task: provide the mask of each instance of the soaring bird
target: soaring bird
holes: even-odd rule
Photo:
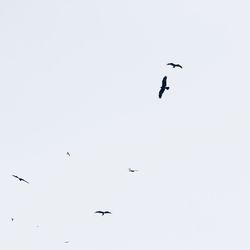
[[[70,156],[70,153],[69,152],[65,153],[69,156]]]
[[[169,87],[165,86],[167,85],[167,76],[164,76],[163,80],[162,81],[162,85],[159,92],[159,98],[161,98],[165,90],[169,90]]]
[[[139,170],[128,168],[129,172],[135,172],[139,171]]]
[[[173,67],[173,68],[177,67],[181,68],[183,67],[179,64],[170,63],[166,64],[169,65]]]
[[[105,214],[113,214],[109,211],[97,211],[94,213],[98,213],[103,215],[102,216]]]
[[[29,182],[28,182],[22,178],[19,177],[15,175],[11,175],[14,177],[18,179],[20,180],[18,181],[23,181],[29,184]]]

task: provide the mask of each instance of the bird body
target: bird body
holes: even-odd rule
[[[69,152],[65,153],[69,156],[70,156],[70,153]]]
[[[169,87],[167,85],[167,76],[164,76],[163,80],[162,81],[162,85],[159,92],[159,98],[161,98],[165,90],[169,90]]]
[[[94,213],[98,213],[102,215],[103,216],[106,214],[113,214],[109,211],[97,211]]]
[[[28,184],[30,183],[28,182],[22,178],[19,177],[15,175],[11,175],[14,177],[18,179],[20,180],[18,181],[23,181],[27,183]]]
[[[179,64],[170,63],[166,64],[169,65],[173,67],[173,68],[177,67],[181,68],[183,67]]]

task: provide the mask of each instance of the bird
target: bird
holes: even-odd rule
[[[101,215],[104,216],[104,214],[113,214],[109,211],[96,211],[95,213],[103,214]]]
[[[64,243],[69,243],[69,241],[65,241]]]
[[[179,64],[169,63],[166,65],[169,65],[173,67],[174,69],[175,67],[184,68]]]
[[[69,156],[70,156],[70,153],[69,152],[65,153]]]
[[[128,168],[129,172],[135,172],[139,171],[139,170]]]
[[[15,218],[11,217],[11,221],[14,221],[14,219]]]
[[[165,86],[167,85],[167,76],[164,76],[163,80],[162,81],[162,85],[159,92],[159,98],[161,98],[165,90],[169,90],[170,87]]]
[[[25,180],[24,179],[19,177],[15,175],[11,175],[14,177],[18,179],[20,180],[18,181],[23,181],[27,183],[28,185],[29,183],[29,182]]]

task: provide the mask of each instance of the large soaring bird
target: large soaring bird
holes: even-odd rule
[[[177,67],[181,68],[183,67],[179,64],[170,63],[166,64],[169,65],[173,67],[173,68]]]
[[[159,92],[159,98],[161,98],[165,90],[169,90],[169,87],[165,86],[167,85],[167,76],[164,76],[163,80],[162,81],[162,85]]]
[[[29,182],[28,182],[22,178],[19,177],[15,175],[11,175],[14,177],[18,179],[20,180],[18,181],[23,181],[29,184]]]
[[[104,216],[104,214],[113,214],[109,211],[96,211],[95,213],[103,214],[101,215]]]
[[[139,171],[139,170],[128,168],[129,172],[135,172]]]

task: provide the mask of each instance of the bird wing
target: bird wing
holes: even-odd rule
[[[163,80],[162,81],[162,88],[165,88],[167,84],[167,76],[164,76]]]
[[[170,63],[166,64],[169,65],[174,66],[174,63]]]
[[[110,211],[106,211],[103,213],[107,214],[111,214],[111,212]]]
[[[97,211],[94,213],[99,213],[103,214],[103,211]]]
[[[28,185],[29,183],[29,182],[21,178],[20,177],[20,181],[23,181],[27,183]]]
[[[14,176],[12,177],[19,178],[19,177],[15,175],[11,175]]]
[[[174,66],[182,68],[183,67],[179,64],[177,64]]]
[[[166,88],[161,88],[159,92],[159,98],[161,98],[163,93],[164,93],[165,89]]]

